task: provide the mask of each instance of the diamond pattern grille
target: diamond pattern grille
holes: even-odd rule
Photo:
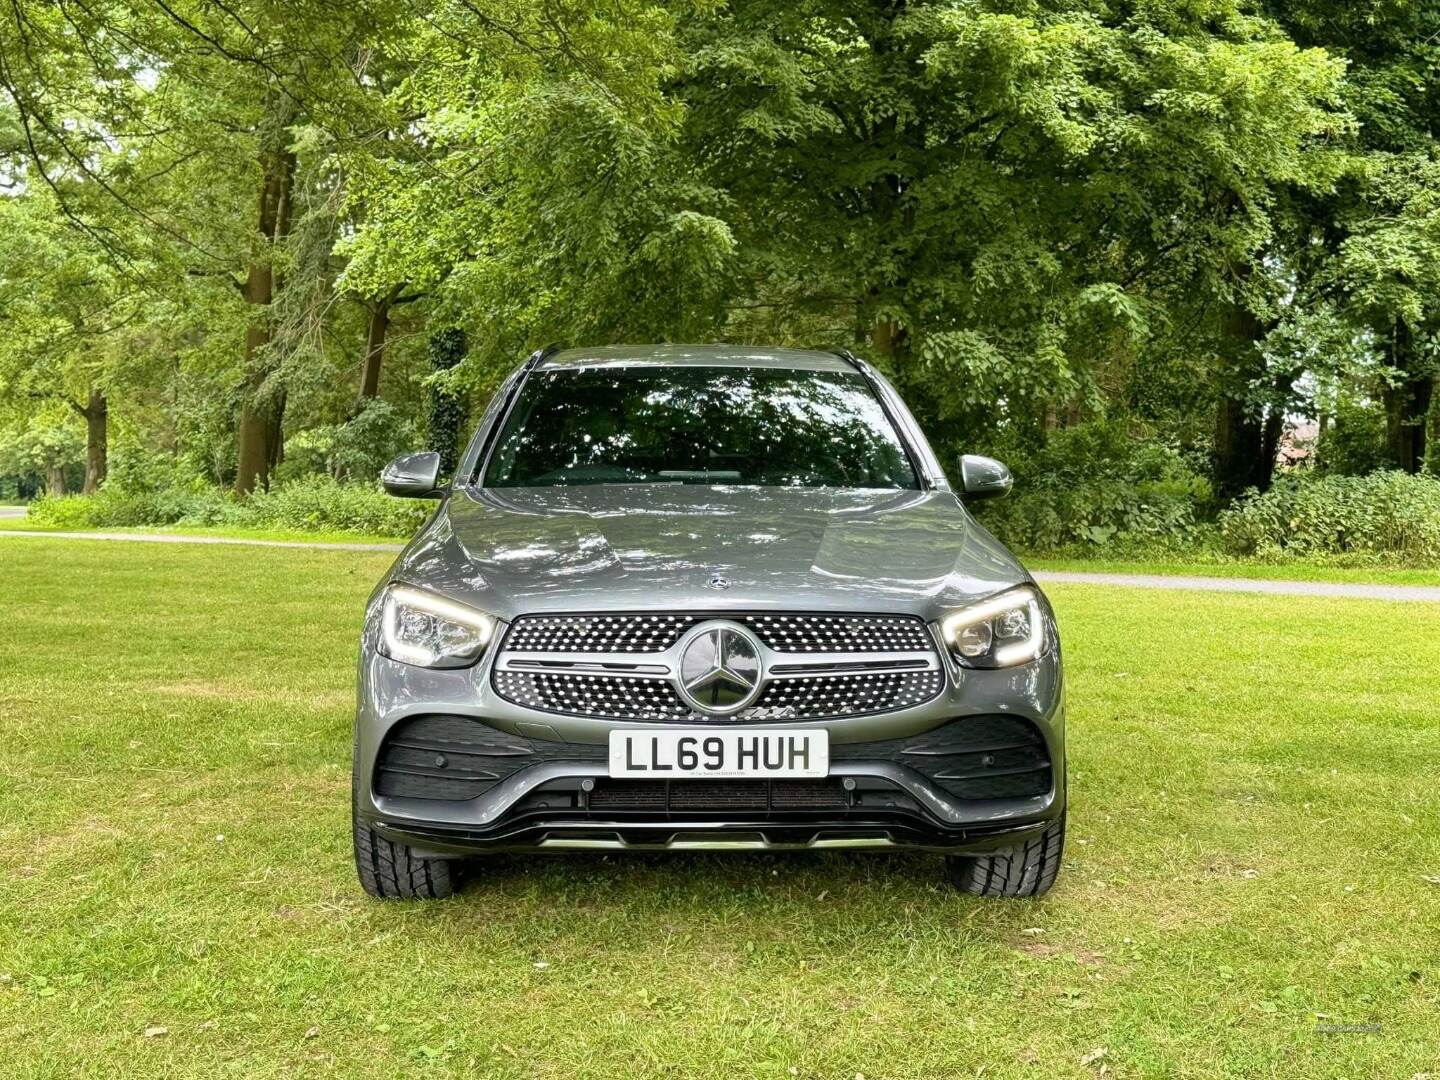
[[[673,645],[688,628],[708,618],[730,618],[750,628],[765,645],[781,653],[931,651],[934,645],[923,621],[915,617],[886,615],[776,614],[699,615],[695,614],[525,615],[514,622],[505,641],[505,649],[514,652],[632,653],[659,653]]]
[[[935,655],[934,644],[924,621],[914,616],[819,614],[723,614],[659,613],[653,614],[539,615],[519,617],[509,628],[502,649],[512,655],[553,653],[640,656],[665,652],[693,625],[715,618],[727,618],[744,625],[777,654],[805,654],[805,663],[824,665],[827,654],[899,652]],[[494,686],[502,698],[533,709],[571,715],[637,720],[709,722],[715,718],[691,710],[669,677],[571,671],[506,669],[495,671]],[[944,672],[929,669],[852,671],[805,675],[773,672],[753,707],[790,710],[785,718],[830,719],[903,709],[931,700],[943,690]],[[747,710],[714,722],[745,722]]]

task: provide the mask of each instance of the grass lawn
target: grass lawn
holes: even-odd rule
[[[170,1075],[854,1077],[1166,1076],[1407,1077],[1440,1070],[1440,605],[1053,587],[1069,661],[1073,811],[1065,866],[1057,889],[1041,902],[988,902],[949,892],[933,857],[850,854],[503,858],[451,903],[369,902],[353,879],[347,824],[352,665],[360,605],[389,555],[0,538],[5,613],[0,676],[0,1073],[28,1077]],[[1325,1033],[1324,1024],[1379,1025],[1375,1030]]]

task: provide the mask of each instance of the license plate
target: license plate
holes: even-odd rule
[[[793,729],[770,731],[698,729],[679,729],[662,731],[614,730],[609,735],[609,775],[613,778],[779,778],[824,777],[828,775],[828,732],[823,729]]]

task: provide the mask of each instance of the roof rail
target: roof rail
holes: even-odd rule
[[[534,351],[525,363],[523,370],[527,372],[562,349],[561,343],[552,342]]]
[[[848,363],[858,371],[864,374],[868,372],[868,365],[848,349],[844,348],[827,350],[832,354],[837,356]]]

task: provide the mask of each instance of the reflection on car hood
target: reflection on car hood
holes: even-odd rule
[[[434,589],[507,619],[528,612],[627,610],[746,610],[761,609],[909,612],[929,617],[1027,579],[1015,558],[965,512],[951,492],[938,492],[660,485],[606,485],[602,486],[471,490],[455,493],[399,558],[392,577]]]

